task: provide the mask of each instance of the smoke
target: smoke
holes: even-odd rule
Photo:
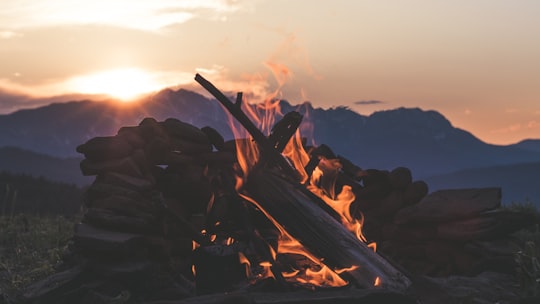
[[[370,105],[381,104],[385,103],[383,101],[375,100],[360,100],[362,101],[358,101],[352,102],[356,105]]]

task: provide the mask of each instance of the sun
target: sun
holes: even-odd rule
[[[70,89],[78,93],[89,94],[104,94],[112,97],[124,102],[129,102],[146,93],[152,92],[163,88],[163,85],[159,83],[151,74],[141,69],[135,68],[124,68],[104,71],[92,74],[81,76],[74,78],[70,82]]]

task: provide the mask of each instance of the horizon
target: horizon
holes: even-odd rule
[[[153,96],[165,90],[171,90],[175,91],[184,90],[191,92],[193,92],[211,100],[218,102],[212,95],[203,89],[202,91],[195,91],[188,88],[181,87],[175,88],[164,88],[158,91],[150,93],[127,102],[113,98],[115,97],[103,95],[75,95],[57,96],[46,100],[52,100],[52,102],[48,104],[37,105],[33,107],[21,108],[9,113],[0,113],[0,116],[9,115],[21,110],[32,110],[56,104],[76,102],[83,102],[87,101],[101,103],[108,103],[114,106],[128,107],[136,106],[139,104],[150,101]],[[306,102],[311,104],[315,108],[319,108],[326,110],[333,108],[343,107],[359,115],[368,117],[378,112],[391,111],[402,109],[419,109],[424,112],[435,111],[449,121],[452,127],[462,129],[457,126],[443,113],[434,109],[430,109],[418,107],[411,107],[399,106],[392,108],[376,110],[367,114],[362,114],[349,107],[340,105],[325,107],[316,106],[308,100],[301,102],[292,102],[284,98],[279,100],[289,103],[292,106],[298,106]],[[463,129],[465,131],[470,133],[478,139],[488,144],[500,145],[503,146],[516,144],[526,140],[540,140],[540,137],[534,138],[525,138],[518,141],[506,144],[496,144],[487,142],[469,130]],[[238,92],[223,92],[232,96]],[[73,96],[79,97],[72,100]]]
[[[402,107],[436,111],[444,115],[455,127],[466,130],[486,143],[504,145],[540,137],[540,59],[540,41],[530,38],[540,36],[540,2],[529,0],[511,3],[504,1],[456,1],[440,3],[425,0],[397,1],[328,2],[286,1],[226,1],[222,0],[180,1],[159,0],[131,2],[125,0],[103,1],[44,0],[38,4],[23,0],[11,0],[0,3],[0,110],[4,113],[84,96],[99,99],[107,95],[126,100],[134,99],[140,94],[159,91],[168,87],[181,88],[204,93],[192,80],[196,72],[201,73],[225,92],[243,92],[254,101],[274,94],[294,104],[310,101],[315,107],[325,108],[344,106],[362,115]]]

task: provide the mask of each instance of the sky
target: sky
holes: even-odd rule
[[[167,87],[182,87],[202,91],[193,81],[194,73],[199,73],[225,92],[243,91],[254,101],[274,92],[294,104],[309,101],[316,107],[326,108],[344,106],[364,115],[405,106],[439,111],[455,126],[469,131],[485,142],[496,144],[511,144],[527,138],[540,138],[540,0],[406,0],[334,0],[330,1],[298,0],[91,0],[0,0],[0,114],[88,94],[97,98],[105,93],[126,101],[142,93],[154,92]]]

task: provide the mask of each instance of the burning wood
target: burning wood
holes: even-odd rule
[[[269,166],[274,165],[285,178],[279,178],[272,172],[254,167],[249,170],[245,190],[259,208],[273,218],[274,224],[286,227],[285,230],[318,256],[319,261],[335,269],[351,269],[341,273],[342,278],[351,279],[357,285],[364,288],[368,288],[377,285],[399,290],[405,290],[410,284],[407,278],[357,238],[340,223],[336,219],[339,215],[330,216],[322,207],[326,203],[315,195],[308,195],[309,190],[299,183],[295,184],[289,181],[295,179],[297,168],[292,168],[279,153],[242,112],[239,105],[235,105],[231,102],[210,83],[198,74],[195,79],[208,90],[237,118],[253,137],[261,151],[258,165],[268,157]],[[286,129],[289,137],[294,133],[300,122]],[[353,219],[349,217],[345,222]]]
[[[445,276],[459,274],[477,274],[483,271],[504,270],[513,267],[509,233],[534,222],[532,218],[500,208],[500,190],[495,188],[436,192],[428,196],[428,186],[422,181],[414,181],[409,169],[402,167],[390,171],[371,169],[363,170],[324,145],[309,148],[302,142],[297,129],[303,117],[297,112],[288,113],[264,135],[242,109],[241,94],[234,104],[198,74],[197,78],[251,134],[226,142],[219,132],[209,127],[199,128],[173,118],[160,121],[147,117],[137,126],[123,126],[115,136],[93,138],[76,149],[86,157],[81,163],[81,173],[97,177],[84,196],[85,217],[76,229],[74,239],[74,263],[67,259],[65,270],[32,287],[25,298],[42,302],[69,303],[99,299],[109,301],[132,294],[136,301],[173,300],[191,298],[193,302],[209,300],[195,295],[234,291],[265,292],[315,289],[352,285],[346,292],[336,291],[341,296],[349,292],[356,301],[378,295],[404,300],[403,291],[411,292],[411,282],[401,269],[418,274]],[[300,296],[299,302],[316,297],[312,294]],[[260,303],[263,295],[253,297]],[[285,296],[275,296],[283,303]],[[423,294],[414,295],[423,301]]]

